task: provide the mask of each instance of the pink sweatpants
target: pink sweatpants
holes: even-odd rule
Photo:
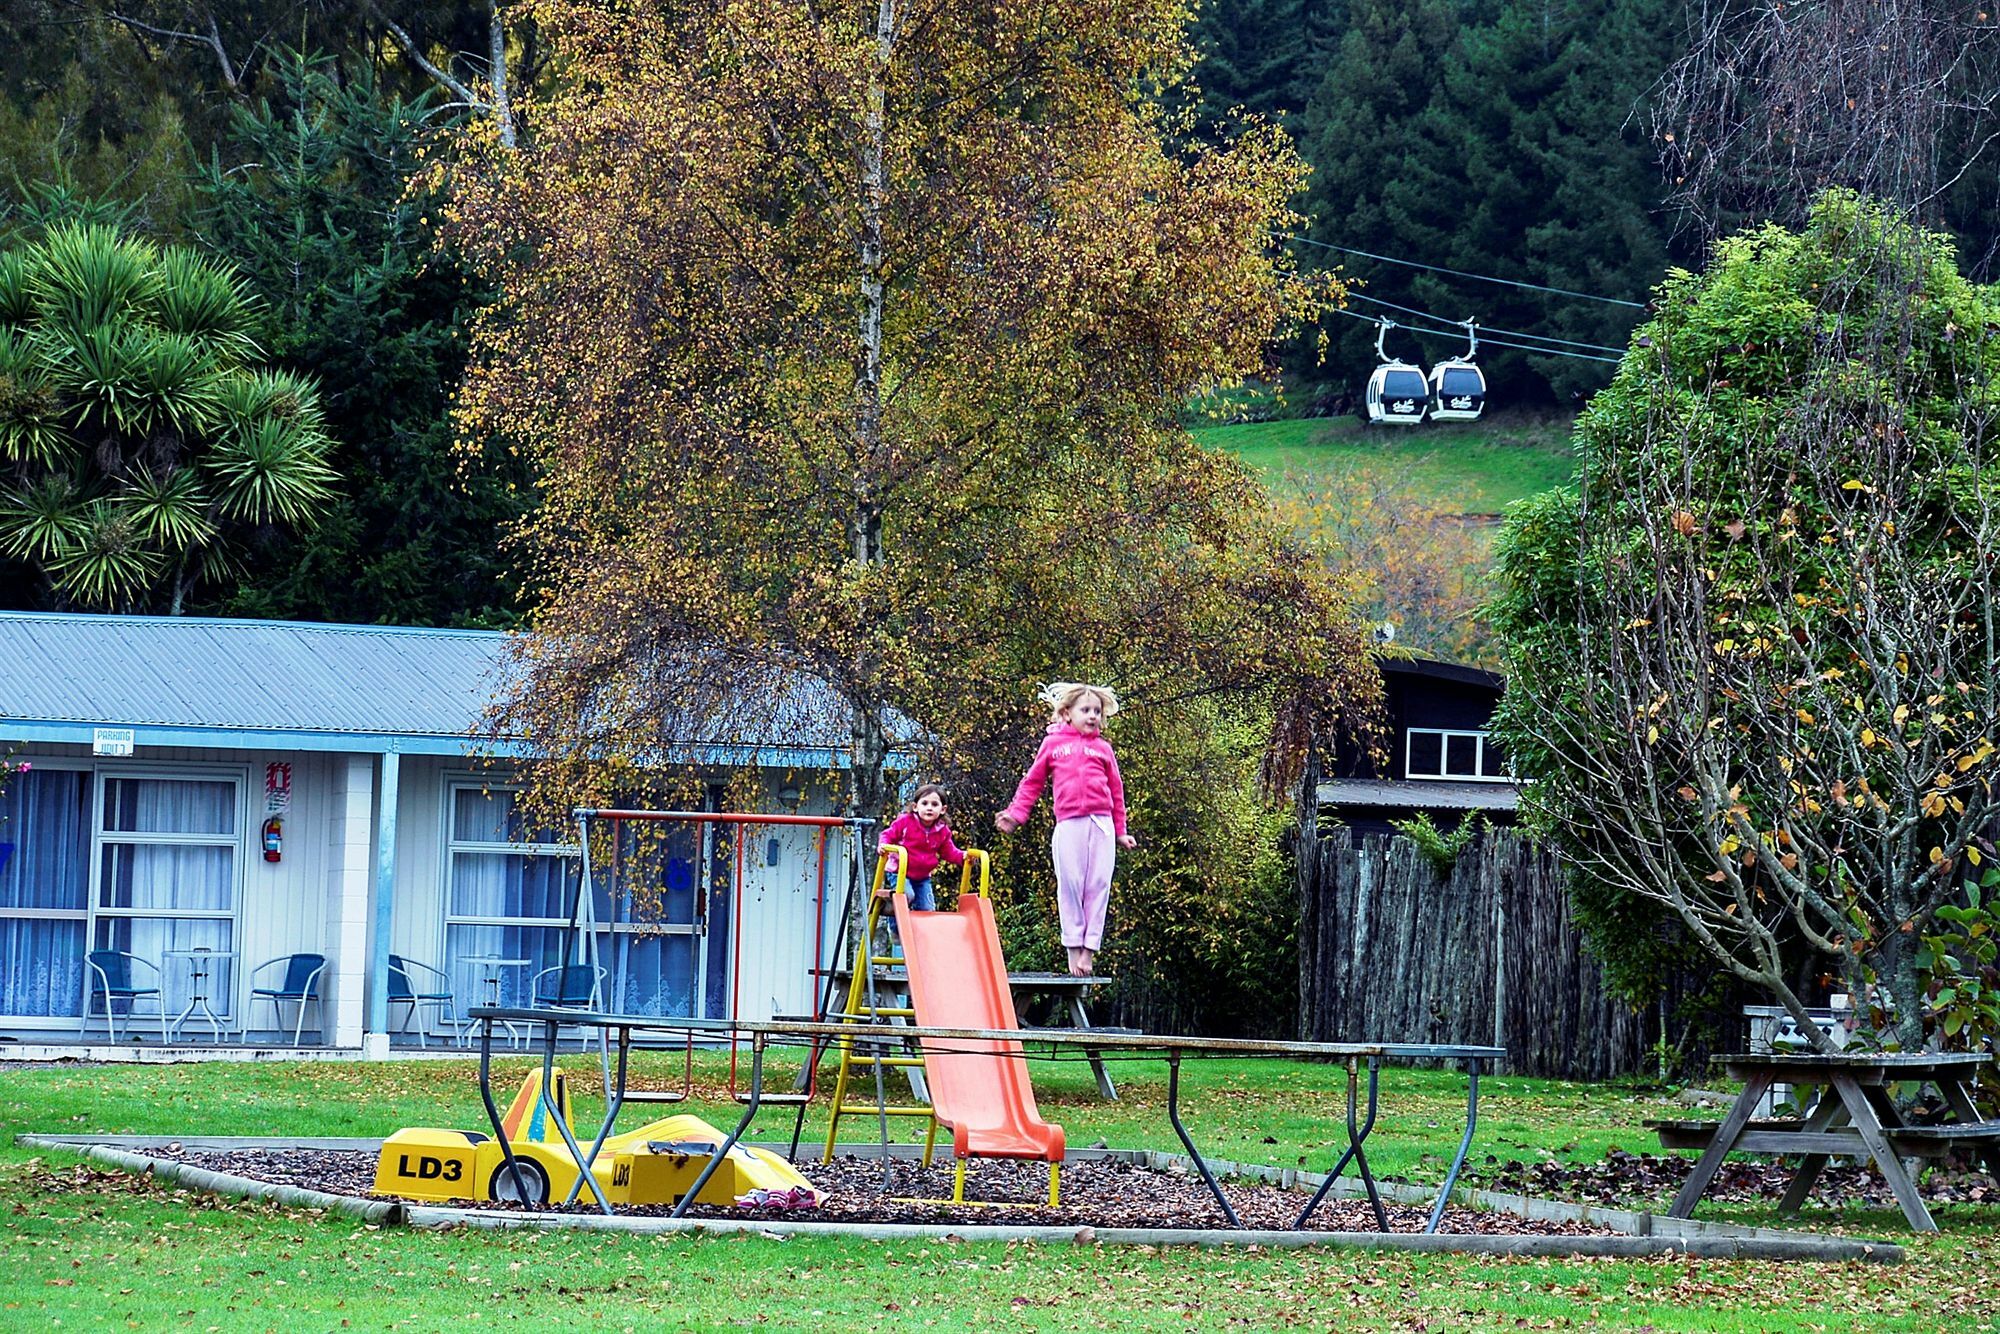
[[[1057,881],[1062,942],[1065,947],[1081,947],[1096,951],[1100,946],[1117,849],[1110,815],[1090,815],[1061,820],[1055,826],[1051,847]]]

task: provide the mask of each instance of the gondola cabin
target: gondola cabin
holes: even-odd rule
[[[1391,362],[1378,366],[1372,373],[1366,392],[1367,419],[1372,424],[1412,426],[1422,423],[1430,406],[1429,385],[1421,368],[1401,362]]]
[[[1482,370],[1470,361],[1456,358],[1436,364],[1431,370],[1428,382],[1431,402],[1430,415],[1434,421],[1475,421],[1482,415],[1486,397],[1486,383]]]

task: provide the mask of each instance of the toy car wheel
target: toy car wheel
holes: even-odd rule
[[[532,1159],[516,1156],[514,1161],[519,1173],[518,1188],[515,1178],[515,1173],[504,1159],[495,1169],[489,1185],[489,1195],[494,1201],[523,1203],[532,1208],[546,1204],[549,1197],[549,1181],[544,1169]]]

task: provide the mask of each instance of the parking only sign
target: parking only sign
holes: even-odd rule
[[[94,728],[93,733],[93,754],[97,756],[128,757],[134,754],[134,730],[129,728]]]

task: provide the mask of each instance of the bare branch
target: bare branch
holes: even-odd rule
[[[118,11],[108,11],[106,17],[135,32],[206,48],[214,54],[225,84],[231,92],[239,95],[243,93],[239,67],[230,59],[214,14],[211,10],[206,13],[207,33],[201,34],[159,27]]]

